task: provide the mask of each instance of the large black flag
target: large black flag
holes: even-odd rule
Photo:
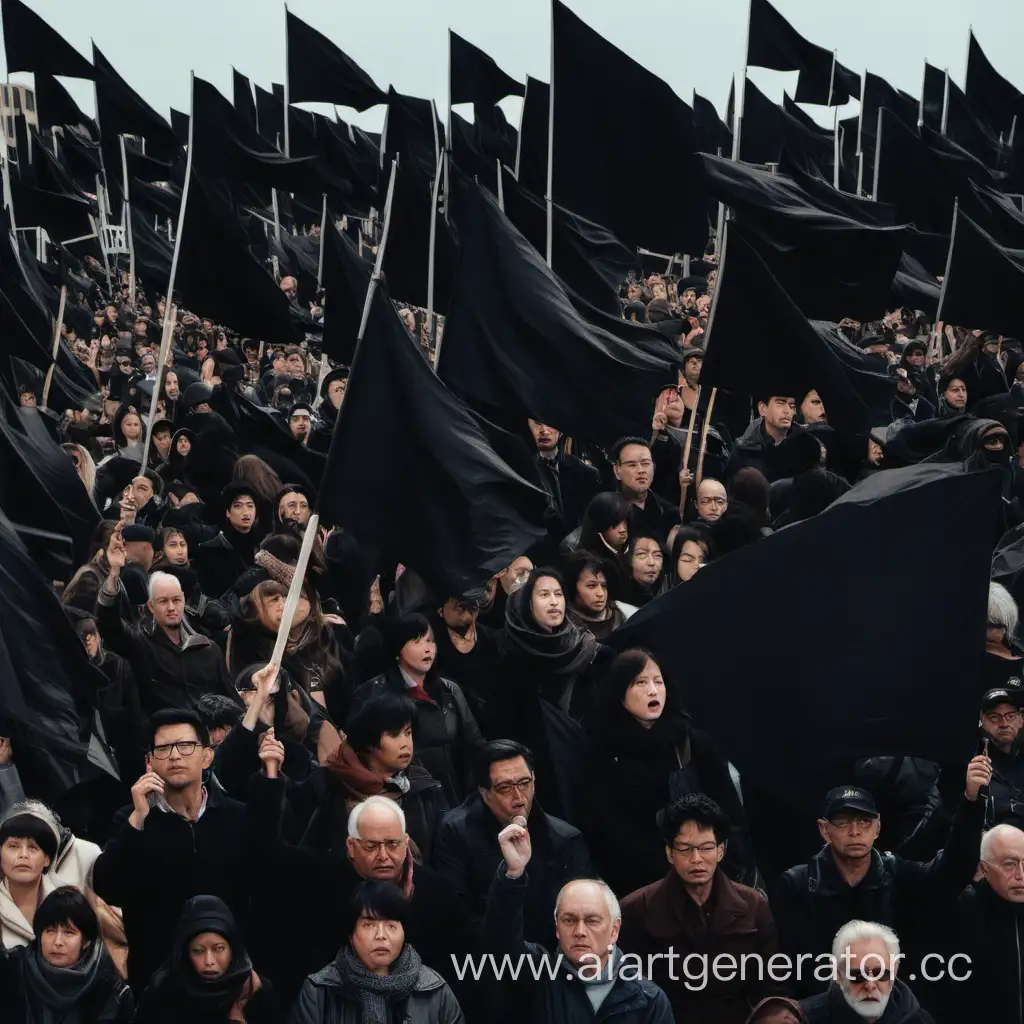
[[[34,75],[36,111],[41,126],[66,125],[83,125],[93,137],[98,139],[99,135],[94,121],[83,113],[66,88],[52,75],[42,71],[36,71]]]
[[[589,324],[580,316],[564,287],[533,246],[504,217],[493,200],[476,183],[466,183],[455,196],[453,214],[460,241],[459,269],[444,334],[438,373],[451,388],[487,416],[520,426],[529,415],[553,424],[572,436],[605,444],[648,427],[655,397],[663,383],[674,380],[676,370],[667,362],[626,343],[607,331]],[[615,402],[598,400],[595,396],[615,394]]]
[[[449,29],[450,63],[450,103],[472,103],[490,107],[506,96],[524,96],[524,86],[503,71],[487,53]]]
[[[923,124],[935,131],[941,131],[943,112],[945,105],[945,89],[947,73],[926,62],[923,83],[922,101],[919,118]]]
[[[130,207],[132,238],[136,268],[136,272],[150,294],[155,295],[161,294],[166,288],[169,280],[171,263],[173,252],[173,244],[158,234],[153,225],[153,215],[140,204],[136,202],[134,196]]]
[[[782,71],[800,71],[796,101],[836,106],[844,104],[860,96],[860,81],[857,75],[837,62],[833,53],[803,38],[767,0],[751,0],[747,58],[745,64]]]
[[[559,0],[553,0],[553,189],[550,197],[564,207],[604,226],[627,245],[669,253],[703,253],[709,235],[706,200],[701,183],[692,110],[667,84],[590,28]],[[640,145],[627,137],[640,109],[651,128]],[[667,201],[663,184],[673,183],[672,201]]]
[[[440,152],[445,143],[444,128],[437,116],[434,105],[431,100],[400,94],[390,87],[387,96],[388,107],[381,149],[384,157],[383,166],[387,169],[393,156],[399,155],[404,166],[414,159],[420,166],[423,172],[433,178],[439,161]]]
[[[528,76],[520,122],[519,147],[516,164],[518,181],[526,189],[536,195],[543,196],[547,194],[547,178],[550,101],[550,87],[547,83]]]
[[[961,205],[976,223],[1001,244],[1011,248],[1024,249],[1024,214],[1009,197],[993,188],[978,184],[972,180],[970,194],[963,194]]]
[[[736,394],[756,396],[775,395],[799,397],[814,388],[822,397],[831,425],[852,433],[868,433],[873,427],[890,421],[889,404],[895,392],[895,379],[886,375],[882,362],[852,345],[832,324],[808,321],[780,285],[760,255],[748,229],[733,221],[727,225],[725,255],[720,271],[706,341],[707,348],[700,379],[703,386],[713,385]],[[752,323],[751,310],[757,310],[756,320],[771,325],[771,345]]]
[[[342,525],[363,544],[380,549],[382,556],[412,567],[441,594],[462,594],[475,589],[540,538],[546,499],[543,492],[516,472],[497,452],[489,435],[493,433],[432,373],[418,346],[399,321],[385,289],[379,288],[373,300],[364,338],[358,346],[332,442],[320,498],[320,512],[326,522]],[[349,486],[352,480],[361,481],[358,490]]]
[[[940,315],[943,321],[970,328],[979,328],[1017,337],[1024,337],[1024,250],[1004,247],[959,209],[956,215],[940,305]]]
[[[747,78],[744,93],[744,111],[740,143],[740,159],[752,163],[779,163],[784,149],[794,158],[828,172],[830,177],[834,160],[834,138],[818,126],[811,127],[770,100]]]
[[[288,82],[290,102],[321,101],[351,107],[361,112],[386,100],[385,95],[368,74],[323,34],[287,11]]]
[[[88,79],[94,79],[94,66],[45,21],[21,0],[2,0],[2,18],[7,71],[45,72],[49,74]]]
[[[351,364],[355,353],[357,337],[370,279],[373,269],[372,265],[359,255],[350,239],[329,223],[324,241],[323,282],[327,297],[324,317],[323,350],[336,362]]]
[[[1003,153],[1003,148],[995,131],[987,124],[982,121],[961,88],[950,79],[945,135],[965,149],[987,167],[996,167]]]
[[[892,284],[891,295],[893,308],[906,308],[922,311],[934,320],[937,312],[940,293],[940,286],[935,276],[930,273],[921,262],[908,253],[904,253]]]
[[[1017,120],[1017,131],[1024,131],[1024,95],[995,69],[982,49],[972,30],[970,34],[965,84],[966,98],[980,117],[1007,141]]]
[[[257,125],[257,115],[253,91],[249,79],[236,69],[232,68],[232,103],[237,113],[245,123],[256,129]]]
[[[906,125],[916,125],[920,103],[908,94],[893,87],[880,76],[867,71],[864,81],[864,94],[862,98],[862,111],[858,131],[858,146],[864,158],[863,187],[869,193],[873,175],[879,109],[892,110]]]
[[[729,125],[722,121],[713,103],[704,97],[694,92],[693,103],[694,125],[697,139],[698,149],[702,152],[720,155],[730,155],[732,151],[732,131]]]
[[[686,705],[695,723],[708,731],[748,784],[810,813],[818,813],[825,790],[849,780],[836,776],[858,757],[899,753],[945,762],[965,763],[973,753],[977,729],[977,680],[980,673],[992,543],[1001,502],[999,473],[967,473],[958,466],[927,464],[879,473],[858,485],[818,516],[778,532],[706,566],[690,581],[644,607],[608,641],[619,650],[639,646],[652,650],[663,668],[684,681]],[[736,625],[735,598],[781,577],[794,592],[815,595],[788,615],[749,615]],[[894,524],[912,523],[923,550],[942,550],[948,557],[924,560],[915,571],[914,586],[906,588],[906,566],[892,554]],[[870,630],[856,629],[881,595],[900,593],[899,614],[873,616]],[[908,644],[909,636],[941,637],[941,643]],[[920,715],[923,680],[927,680],[927,715]],[[944,538],[963,538],[953,552]]]

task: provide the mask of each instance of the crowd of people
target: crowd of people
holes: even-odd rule
[[[895,752],[849,764],[848,783],[822,793],[816,822],[768,812],[687,706],[687,692],[730,681],[675,677],[653,651],[606,642],[642,607],[692,580],[707,564],[818,514],[860,480],[925,457],[1002,470],[1005,530],[1021,524],[1024,471],[1017,421],[1024,354],[1014,339],[932,325],[912,310],[895,310],[878,324],[843,323],[848,338],[898,380],[890,418],[865,437],[837,432],[817,391],[709,402],[700,392],[701,342],[715,288],[715,273],[687,279],[658,274],[623,285],[623,317],[656,326],[679,345],[679,375],[651,397],[651,431],[599,450],[533,418],[521,425],[548,500],[544,538],[473,593],[436,593],[412,566],[385,564],[338,523],[319,527],[280,664],[270,660],[320,484],[317,473],[345,398],[348,369],[319,354],[315,335],[296,345],[264,345],[181,309],[162,373],[158,345],[168,304],[125,287],[105,296],[97,274],[92,336],[62,333],[96,384],[95,402],[78,409],[50,410],[35,378],[20,386],[20,406],[55,432],[101,517],[85,563],[54,585],[102,685],[93,700],[119,775],[90,780],[49,808],[20,779],[18,742],[0,738],[0,1003],[17,1022],[291,1021],[297,1024],[478,1021],[787,1022],[1015,1020],[1024,1012],[1024,966],[1019,931],[1024,898],[1024,767],[1018,739],[1024,721],[1017,603],[993,581],[975,681],[979,753],[967,764],[939,765]],[[250,437],[242,409],[255,408],[277,429]],[[412,344],[430,347],[411,310],[402,311]],[[777,602],[753,613],[785,614],[785,580]],[[280,286],[297,303],[294,278]]]

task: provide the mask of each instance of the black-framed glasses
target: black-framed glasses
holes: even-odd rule
[[[172,743],[158,745],[153,747],[151,752],[154,758],[159,759],[168,759],[175,748],[181,757],[190,757],[200,745],[198,741],[177,741]]]
[[[877,982],[885,982],[891,980],[893,976],[893,972],[888,968],[883,968],[872,971],[865,971],[860,968],[852,968],[848,971],[847,978],[853,983],[864,984],[870,981]]]
[[[534,778],[530,777],[512,781],[501,782],[492,787],[495,792],[504,797],[511,795],[514,790],[524,795],[528,793],[534,784]]]

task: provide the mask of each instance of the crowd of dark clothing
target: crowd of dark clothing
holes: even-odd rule
[[[993,583],[977,696],[979,755],[968,765],[941,765],[897,755],[851,762],[849,784],[823,794],[816,822],[766,807],[686,709],[688,689],[729,682],[671,678],[654,650],[616,650],[605,642],[642,607],[692,580],[704,565],[819,513],[861,479],[927,458],[1002,470],[1006,531],[1021,524],[1020,343],[993,335],[949,333],[943,348],[918,314],[898,309],[881,324],[846,324],[849,338],[899,379],[891,419],[865,437],[838,433],[819,394],[722,396],[712,411],[698,387],[713,275],[685,281],[659,275],[623,287],[623,316],[655,325],[679,344],[679,377],[651,397],[651,431],[602,449],[533,419],[521,425],[548,499],[544,538],[473,593],[437,593],[412,566],[389,564],[335,523],[319,527],[280,665],[269,664],[348,378],[311,345],[265,346],[180,310],[164,371],[156,365],[165,304],[127,306],[127,287],[96,312],[92,337],[64,334],[97,383],[96,407],[54,412],[31,382],[21,389],[22,416],[39,416],[58,437],[101,516],[86,562],[54,585],[103,684],[92,699],[120,778],[102,773],[48,809],[18,775],[19,747],[0,739],[0,843],[3,1000],[15,1021],[455,1022],[460,1020],[617,1021],[954,1021],[982,1007],[990,1021],[1021,1020],[1023,964],[1018,927],[1024,900],[1024,768],[1015,597]],[[833,978],[809,972],[689,982],[666,957],[825,956],[844,935],[859,967]],[[460,967],[481,954],[542,956],[563,953],[570,972],[513,981],[488,967],[475,979]],[[925,954],[970,956],[969,980],[920,980]],[[906,955],[897,973],[867,966],[878,946]],[[600,971],[585,980],[581,949],[593,953]],[[630,955],[653,967],[630,976]]]

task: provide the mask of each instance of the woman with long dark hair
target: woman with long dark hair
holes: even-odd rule
[[[618,492],[600,492],[592,499],[585,512],[580,527],[563,540],[563,549],[567,551],[586,550],[596,557],[608,559],[618,566],[623,565],[629,538],[628,532],[629,504]]]
[[[628,893],[662,877],[666,870],[665,850],[656,819],[660,811],[674,799],[692,792],[703,792],[725,809],[734,825],[725,865],[731,876],[745,882],[753,878],[754,871],[742,806],[727,763],[717,752],[707,734],[692,726],[674,685],[666,677],[652,653],[634,647],[617,655],[599,689],[594,709],[585,723],[589,741],[588,770],[590,802],[585,805],[586,829],[597,870],[616,892]]]
[[[567,615],[578,626],[589,631],[598,641],[603,641],[616,629],[625,623],[636,608],[615,600],[618,583],[617,572],[605,560],[597,558],[586,551],[577,551],[567,560],[565,574],[566,606]]]
[[[641,532],[630,538],[628,553],[628,575],[624,589],[624,596],[630,604],[641,607],[668,589],[669,583],[666,571],[667,555],[661,539],[647,532]]]
[[[674,535],[666,574],[670,587],[675,587],[680,583],[689,581],[697,574],[698,570],[712,560],[712,547],[709,532],[701,526],[694,524],[680,527]]]

